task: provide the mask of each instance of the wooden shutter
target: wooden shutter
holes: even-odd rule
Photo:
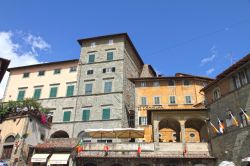
[[[111,119],[110,118],[110,109],[108,108],[104,109],[103,110],[102,119],[105,120]]]
[[[66,121],[70,121],[71,111],[66,111],[64,112],[63,121],[65,122]]]

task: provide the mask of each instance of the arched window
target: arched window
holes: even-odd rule
[[[61,131],[57,131],[51,135],[51,138],[69,138],[69,136],[67,132],[60,130]]]
[[[10,159],[11,157],[11,156],[13,149],[13,144],[15,140],[15,137],[12,135],[9,136],[5,139],[2,153],[2,157],[0,158],[5,159]]]
[[[221,96],[220,90],[221,89],[217,88],[213,91],[213,96],[214,100],[216,100],[220,98]]]

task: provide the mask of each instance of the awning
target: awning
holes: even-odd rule
[[[46,162],[48,157],[50,154],[34,154],[31,159],[31,162],[36,163],[41,163]]]
[[[49,162],[51,164],[67,164],[70,154],[54,154],[50,157]]]
[[[144,129],[138,128],[115,128],[113,129],[86,129],[85,132],[89,134],[91,137],[96,138],[144,138]]]
[[[250,162],[250,157],[245,157],[247,158],[242,159],[242,162]]]

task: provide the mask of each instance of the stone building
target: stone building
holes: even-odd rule
[[[31,157],[34,148],[38,143],[42,143],[45,139],[49,132],[50,127],[49,124],[41,124],[40,117],[36,112],[32,111],[33,112],[14,113],[8,114],[3,120],[1,116],[0,129],[0,155],[1,159],[6,160],[10,166],[15,163],[19,165],[24,165],[28,162],[28,158]]]
[[[249,145],[250,147],[250,119],[247,119],[247,116],[250,116],[250,54],[249,54],[234,64],[217,76],[215,80],[206,86],[202,91],[204,91],[206,98],[206,104],[209,110],[209,114],[210,120],[215,126],[219,130],[220,127],[218,121],[219,123],[219,119],[224,127],[223,134],[214,132],[213,128],[210,128],[210,132],[213,155],[218,159],[218,163],[224,160],[233,161],[236,165],[240,165],[242,160],[243,159],[250,156]],[[241,164],[248,164],[246,162]]]

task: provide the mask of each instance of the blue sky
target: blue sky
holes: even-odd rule
[[[127,32],[135,45],[145,63],[151,64],[159,73],[167,75],[173,75],[178,72],[214,77],[228,67],[231,63],[238,60],[250,52],[250,0],[191,0],[187,1],[183,0],[146,0],[142,1],[138,0],[93,0],[89,1],[77,0],[39,0],[41,1],[27,0],[23,1],[17,0],[0,1],[0,32],[10,34],[6,36],[4,41],[10,40],[11,44],[10,50],[14,51],[15,57],[22,56],[27,58],[20,64],[18,63],[18,59],[13,58],[17,65],[29,64],[34,63],[56,61],[78,58],[80,53],[80,47],[76,40],[82,38],[115,33]],[[8,58],[8,54],[0,52],[0,56]],[[30,61],[27,57],[33,58]],[[2,45],[1,49],[6,49]]]

